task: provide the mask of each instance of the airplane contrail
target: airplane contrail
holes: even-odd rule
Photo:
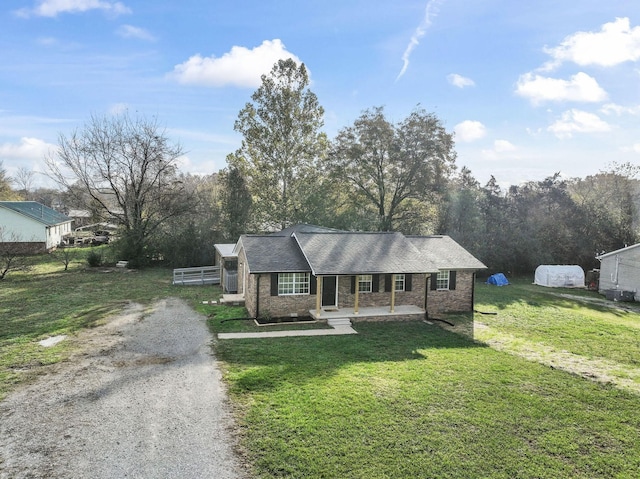
[[[442,2],[442,0],[429,0],[425,9],[425,15],[422,21],[413,34],[409,43],[402,56],[403,66],[395,81],[398,81],[405,73],[409,65],[410,56],[415,47],[419,45],[419,41],[425,34],[427,30],[432,24],[432,18],[437,15],[439,6]]]

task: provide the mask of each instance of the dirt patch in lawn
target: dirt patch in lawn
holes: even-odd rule
[[[587,379],[603,383],[611,384],[618,388],[640,394],[640,368],[635,368],[631,366],[604,359],[592,359],[565,351],[555,349],[539,343],[532,342],[507,334],[499,332],[480,322],[475,322],[474,326],[476,339],[495,349],[511,354],[580,376]]]

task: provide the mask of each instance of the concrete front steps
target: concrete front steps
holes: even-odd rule
[[[335,327],[351,326],[351,322],[349,318],[328,318],[327,320],[327,324],[332,327],[337,328]]]

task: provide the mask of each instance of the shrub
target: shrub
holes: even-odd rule
[[[87,258],[87,262],[89,266],[93,267],[97,267],[102,265],[103,263],[103,255],[99,252],[93,250],[88,253]]]

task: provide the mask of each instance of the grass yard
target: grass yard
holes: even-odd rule
[[[533,353],[544,362],[546,358],[550,364],[555,356],[567,357],[579,366],[585,375],[590,375],[589,364],[594,366],[593,374],[606,375],[605,379],[625,386],[640,393],[640,315],[636,306],[631,305],[634,311],[628,311],[626,303],[603,301],[603,297],[594,292],[536,286],[529,281],[515,281],[511,286],[499,287],[477,284],[476,306],[479,311],[495,311],[497,315],[476,315],[476,322],[481,322],[486,328],[476,328],[476,338],[489,343],[494,343],[517,354],[527,355]]]
[[[493,348],[433,325],[411,321],[407,323],[357,323],[357,336],[217,341],[216,348],[240,422],[244,446],[257,477],[354,478],[413,478],[418,477],[459,478],[640,478],[640,395],[573,375]],[[554,295],[558,290],[537,289],[523,283],[507,288],[477,288],[478,309],[498,311],[496,316],[476,315],[476,320],[491,321],[491,330],[513,337],[524,337],[529,344],[542,344],[592,354],[604,352],[606,358],[630,364],[639,357],[633,348],[630,354],[617,347],[591,343],[622,334],[624,342],[638,341],[637,314],[581,305]]]
[[[357,323],[358,335],[215,341],[215,346],[237,415],[242,447],[258,478],[329,478],[640,478],[640,390],[634,391],[640,355],[640,314],[563,297],[558,294],[579,294],[590,300],[598,295],[535,287],[524,281],[502,288],[477,285],[476,308],[498,315],[476,315],[475,340],[453,332],[437,323]],[[292,327],[283,325],[259,327],[247,320],[228,321],[246,315],[244,308],[202,304],[219,296],[218,287],[173,287],[168,268],[131,272],[109,268],[88,268],[80,259],[67,270],[51,256],[36,257],[33,272],[10,274],[0,285],[0,398],[17,385],[46,370],[42,366],[67,359],[75,346],[72,339],[46,349],[36,343],[40,339],[61,334],[73,336],[82,329],[96,326],[131,300],[146,304],[171,296],[182,297],[208,318],[213,332],[272,330]],[[615,376],[609,385],[544,365],[544,354],[556,357],[563,353],[591,365],[602,361]],[[450,316],[460,331],[470,317]],[[324,327],[323,322],[296,327]]]

